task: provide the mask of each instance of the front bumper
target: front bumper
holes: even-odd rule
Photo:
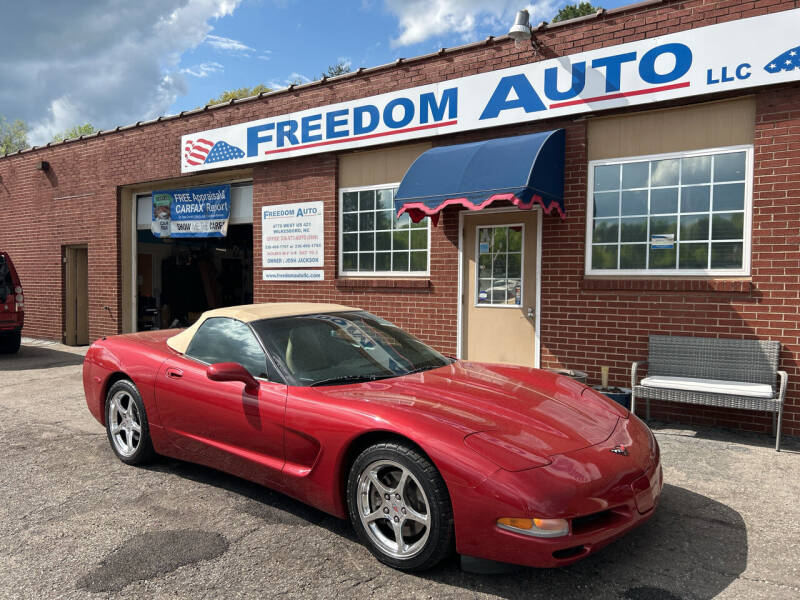
[[[658,446],[647,427],[635,416],[620,421],[608,440],[598,445],[554,457],[550,465],[519,472],[498,471],[469,493],[453,498],[458,552],[470,556],[535,567],[555,567],[570,564],[600,549],[644,522],[653,515],[661,494],[663,479]],[[499,528],[496,523],[499,517],[550,518],[566,518],[570,524],[570,534],[555,538],[541,538]],[[628,455],[610,452],[617,445],[623,446]]]

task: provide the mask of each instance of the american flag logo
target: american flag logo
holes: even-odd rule
[[[776,73],[782,71],[791,71],[796,68],[800,70],[800,46],[792,48],[781,54],[768,63],[764,68],[768,73]]]
[[[222,141],[215,143],[203,138],[194,141],[188,140],[185,147],[184,156],[187,164],[194,166],[211,163],[224,161],[241,158],[245,156],[244,151],[237,147]]]

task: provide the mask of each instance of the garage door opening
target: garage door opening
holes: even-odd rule
[[[231,211],[226,237],[170,238],[155,237],[151,231],[152,209],[152,196],[148,194],[137,195],[137,231],[135,248],[136,330],[140,331],[189,326],[206,310],[228,306],[252,303],[253,293],[252,266],[253,252],[252,199],[252,184],[231,184]]]

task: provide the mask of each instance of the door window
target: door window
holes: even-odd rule
[[[524,225],[506,225],[478,227],[476,239],[477,276],[475,305],[482,306],[520,306],[522,299],[523,245]]]
[[[268,378],[265,353],[249,326],[241,321],[229,318],[215,317],[205,321],[195,334],[186,352],[187,356],[209,364],[224,362],[233,362],[241,364],[255,377]]]

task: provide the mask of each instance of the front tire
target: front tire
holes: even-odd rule
[[[154,453],[149,434],[149,427],[143,402],[136,386],[130,380],[121,380],[114,383],[109,390],[106,397],[105,418],[107,435],[111,446],[118,458],[123,462],[130,465],[138,465],[145,464],[153,458]]]
[[[347,486],[348,509],[351,522],[362,541],[378,560],[394,568],[406,571],[421,571],[431,568],[452,553],[454,533],[452,508],[445,483],[435,466],[417,450],[409,445],[393,442],[383,442],[365,449],[355,460],[350,470]]]

